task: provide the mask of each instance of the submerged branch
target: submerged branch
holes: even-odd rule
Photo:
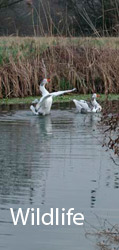
[[[119,250],[118,245],[119,247],[119,226],[117,225],[112,225],[106,220],[105,219],[102,225],[102,222],[99,228],[97,227],[94,231],[92,227],[90,228],[90,232],[86,232],[85,236],[94,240],[96,240],[96,244],[99,250],[110,250],[114,249],[115,250]]]
[[[103,146],[107,146],[109,149],[113,150],[115,155],[119,156],[119,116],[118,105],[116,106],[108,106],[111,104],[108,104],[105,112],[102,117],[102,125],[105,126],[106,126],[106,128],[104,132],[105,133],[105,137]],[[113,158],[112,156],[111,158],[116,165],[118,165]]]

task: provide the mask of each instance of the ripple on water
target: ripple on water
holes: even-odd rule
[[[16,212],[19,207],[23,207],[24,212],[27,207],[41,207],[42,212],[47,211],[52,207],[67,208],[73,207],[80,212],[84,212],[86,219],[92,223],[97,223],[95,218],[92,212],[96,213],[104,218],[109,216],[114,223],[117,219],[119,208],[118,190],[119,184],[119,170],[110,160],[109,156],[101,146],[102,136],[97,124],[101,116],[97,114],[82,115],[75,113],[75,109],[72,109],[67,103],[67,106],[52,110],[51,115],[44,117],[35,117],[30,111],[23,108],[20,110],[11,109],[6,112],[5,110],[1,111],[0,120],[0,241],[1,249],[16,250],[16,242],[17,244],[17,250],[25,249],[32,250],[44,249],[45,250],[61,250],[61,248],[65,250],[93,250],[94,248],[90,242],[85,240],[85,234],[82,228],[73,227],[69,228],[54,227],[45,229],[41,227],[32,229],[30,226],[25,228],[19,227],[13,227],[9,211],[9,207],[13,207]]]

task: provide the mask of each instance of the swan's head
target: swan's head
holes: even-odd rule
[[[41,83],[41,84],[39,85],[44,86],[51,81],[49,80],[51,79],[45,78],[44,78]]]
[[[97,100],[95,99],[101,96],[95,93],[92,95],[92,100]]]

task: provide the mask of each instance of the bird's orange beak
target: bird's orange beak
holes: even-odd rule
[[[97,94],[97,98],[101,97],[99,96],[101,95]]]
[[[50,82],[50,78],[48,78],[47,80],[48,84]]]

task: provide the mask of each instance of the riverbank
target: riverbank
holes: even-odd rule
[[[13,104],[11,105],[20,104],[31,104],[34,99],[40,99],[40,97],[38,96],[33,97],[32,95],[32,97],[16,98],[6,98],[0,99],[0,105],[8,105]],[[91,96],[90,94],[84,95],[72,94],[74,95],[70,94],[71,95],[67,94],[69,95],[65,95],[54,98],[54,102],[68,102],[74,100],[72,99],[82,100],[80,99],[89,100]],[[112,94],[108,95],[108,97],[106,95],[102,94],[103,95],[100,95],[99,101],[104,101],[108,98],[108,100],[113,101],[118,101],[119,99],[119,95],[116,95]]]
[[[119,94],[119,71],[118,67],[119,63],[119,38],[78,38],[50,37],[34,38],[2,37],[0,39],[0,98],[4,98],[36,96],[39,95],[39,85],[41,81],[45,76],[50,77],[51,82],[47,87],[50,92],[53,91],[68,89],[76,87],[78,92],[78,93],[85,94],[95,92],[107,94]]]

